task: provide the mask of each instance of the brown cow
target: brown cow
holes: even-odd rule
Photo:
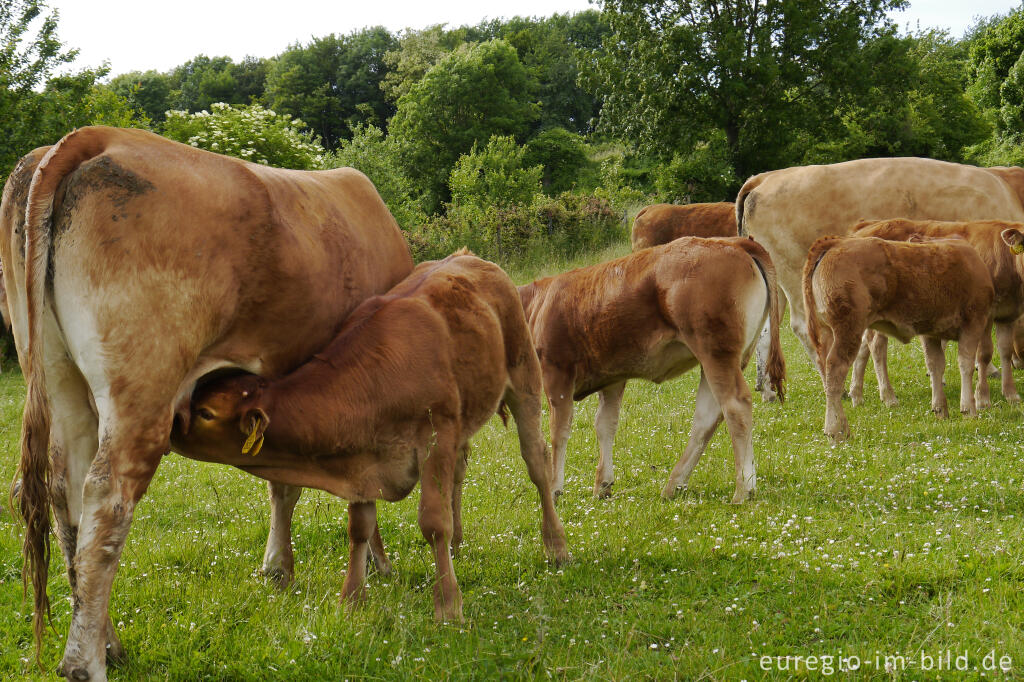
[[[1001,235],[1006,230],[1024,225],[998,221],[949,222],[895,219],[880,221],[864,221],[855,226],[853,236],[868,236],[897,241],[906,241],[924,238],[959,238],[965,240],[976,250],[988,269],[995,292],[993,315],[1002,374],[1001,389],[1008,402],[1015,403],[1020,401],[1012,373],[1013,323],[1024,314],[1024,261],[1010,252]],[[850,396],[855,407],[862,402],[866,354],[870,351],[875,367],[880,397],[885,404],[892,405],[897,401],[888,375],[885,355],[887,344],[886,337],[873,332],[867,332],[867,343],[863,344],[856,360],[850,386]],[[979,377],[978,408],[983,409],[991,406],[987,377],[984,373]],[[991,356],[991,338],[985,335],[981,341]]]
[[[271,377],[290,371],[330,340],[348,313],[369,296],[389,289],[413,269],[408,249],[394,220],[367,178],[353,169],[313,172],[274,169],[206,152],[139,130],[83,127],[51,147],[37,150],[24,157],[7,181],[0,210],[0,258],[16,343],[27,385],[22,441],[20,506],[26,521],[26,570],[35,591],[35,633],[40,639],[48,606],[46,591],[51,502],[73,595],[71,623],[61,671],[73,679],[105,680],[105,653],[117,658],[123,652],[108,614],[110,590],[135,508],[168,448],[176,405],[187,404],[196,381],[212,371],[233,368]],[[285,534],[297,490],[273,484],[279,496],[267,553],[274,547],[274,533]]]
[[[546,278],[519,288],[540,359],[551,412],[551,438],[554,449],[556,495],[564,488],[565,453],[573,414],[573,402],[599,391],[600,400],[595,423],[600,449],[594,492],[598,496],[608,495],[613,481],[612,449],[625,382],[634,377],[661,383],[701,364],[701,382],[697,393],[695,414],[687,446],[661,493],[668,498],[684,487],[724,414],[732,442],[736,471],[735,504],[744,501],[756,485],[753,454],[751,394],[742,373],[767,318],[772,332],[769,367],[772,384],[781,395],[785,369],[778,338],[779,310],[774,270],[770,259],[760,246],[750,239],[685,237],[611,261]]]
[[[791,307],[790,324],[813,359],[815,355],[806,332],[806,320],[801,291],[801,275],[809,248],[817,238],[828,235],[847,236],[858,221],[897,218],[961,221],[986,220],[1024,221],[1024,168],[985,168],[921,158],[876,158],[834,164],[796,167],[762,173],[747,179],[736,199],[737,220],[740,234],[753,236],[769,253],[777,269],[779,282]],[[763,376],[763,341],[758,350],[759,377]],[[759,381],[758,387],[765,399],[771,399],[771,391]]]
[[[841,402],[847,372],[857,353],[863,333],[869,327],[907,343],[913,336],[922,336],[932,387],[932,410],[941,417],[947,417],[947,403],[942,384],[945,360],[940,339],[957,340],[961,383],[960,412],[976,416],[975,399],[971,392],[972,366],[977,357],[979,368],[986,369],[989,358],[979,346],[983,335],[989,332],[994,291],[988,270],[974,248],[962,240],[938,240],[921,243],[894,242],[872,237],[827,237],[814,241],[804,268],[803,293],[808,316],[808,333],[823,371],[826,400],[825,433],[837,441],[849,436],[849,427]]]
[[[462,601],[449,554],[462,538],[460,500],[468,440],[504,403],[516,420],[522,456],[542,501],[542,536],[549,556],[559,562],[567,559],[565,534],[554,508],[547,451],[540,428],[542,391],[541,373],[515,286],[500,268],[463,251],[440,261],[423,263],[387,294],[369,299],[356,309],[329,346],[290,374],[273,381],[250,375],[212,382],[199,389],[171,441],[206,460],[230,464],[269,480],[325,490],[349,500],[350,563],[341,598],[358,601],[363,597],[367,544],[376,530],[375,499],[397,501],[407,496],[419,479],[422,483],[419,522],[423,535],[433,547],[437,568],[434,596],[435,618],[462,620]]]
[[[637,250],[667,243],[683,236],[708,237],[721,237],[738,236],[735,207],[734,202],[718,202],[716,203],[696,203],[687,205],[657,204],[647,206],[638,213],[634,221],[631,234],[632,250]]]

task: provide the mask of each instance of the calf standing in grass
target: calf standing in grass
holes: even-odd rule
[[[738,235],[734,202],[718,202],[716,203],[697,203],[685,205],[663,204],[653,204],[642,209],[635,218],[631,233],[632,247],[634,251],[666,243],[683,236],[710,237],[726,237]]]
[[[685,237],[608,262],[543,279],[519,288],[540,360],[550,407],[556,495],[563,490],[566,449],[575,402],[597,391],[600,397],[595,425],[601,450],[593,494],[607,496],[613,483],[612,447],[626,381],[635,377],[658,382],[673,378],[700,364],[702,369],[693,422],[687,446],[662,491],[668,498],[684,487],[724,414],[732,442],[736,471],[735,504],[744,501],[756,485],[752,443],[752,397],[742,373],[766,319],[770,318],[771,337],[769,371],[772,384],[781,397],[785,368],[778,337],[779,317],[775,272],[767,252],[752,240],[739,238],[708,239]]]
[[[363,594],[368,544],[376,534],[375,499],[402,500],[420,480],[419,528],[434,550],[438,574],[433,593],[437,619],[462,619],[462,599],[452,567],[451,549],[461,538],[460,499],[467,441],[504,403],[515,418],[522,456],[541,498],[543,539],[548,555],[558,563],[567,559],[565,534],[554,508],[547,453],[540,428],[542,379],[515,287],[500,268],[463,251],[441,261],[424,263],[386,294],[366,300],[353,313],[327,348],[290,374],[271,381],[250,374],[212,381],[198,389],[189,408],[181,412],[172,439],[199,458],[230,464],[272,481],[322,489],[349,500],[350,563],[342,592],[343,599],[359,600]]]
[[[983,335],[989,333],[994,292],[988,269],[970,243],[957,239],[927,241],[923,243],[894,242],[872,237],[825,237],[813,242],[803,272],[803,293],[808,325],[808,334],[822,370],[826,399],[825,433],[836,440],[849,436],[849,426],[840,401],[849,367],[856,357],[864,331],[870,328],[907,342],[916,335],[922,336],[932,387],[932,410],[941,417],[947,417],[947,403],[942,384],[945,361],[940,340],[957,340],[961,387],[960,408],[963,413],[976,416],[976,404],[971,389],[974,359],[982,371],[988,366],[992,349],[979,348]]]
[[[993,317],[996,331],[997,347],[1001,363],[1001,390],[1007,401],[1013,403],[1020,402],[1012,371],[1012,358],[1014,350],[1014,322],[1024,314],[1024,260],[1012,254],[1005,243],[1002,234],[1013,231],[1019,233],[1022,224],[997,221],[948,222],[894,219],[890,220],[860,222],[854,229],[853,237],[874,237],[897,241],[956,238],[963,239],[975,249],[988,270],[994,289]],[[856,407],[862,401],[864,372],[869,349],[873,359],[880,397],[885,404],[894,405],[897,400],[887,373],[886,354],[887,341],[884,335],[869,330],[854,365],[850,388],[851,400]],[[977,409],[985,409],[991,405],[986,372],[979,374]],[[980,342],[991,356],[991,337],[986,333]]]

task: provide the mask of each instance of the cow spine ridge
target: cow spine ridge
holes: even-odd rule
[[[740,241],[741,246],[755,262],[758,266],[765,280],[768,293],[770,346],[767,361],[767,371],[771,387],[776,393],[781,404],[785,399],[784,385],[786,372],[785,361],[781,348],[780,333],[781,316],[776,273],[773,262],[765,249],[751,238]]]
[[[22,570],[25,588],[31,579],[34,596],[33,627],[35,639],[37,663],[40,663],[41,643],[46,621],[50,619],[50,607],[46,588],[50,553],[49,537],[51,526],[49,496],[50,466],[48,452],[50,425],[49,403],[45,385],[42,331],[45,305],[46,281],[50,255],[53,201],[57,189],[63,179],[86,161],[101,154],[106,149],[107,137],[103,128],[84,128],[69,133],[45,155],[34,172],[27,199],[25,223],[25,279],[27,326],[25,369],[26,395],[22,426],[20,472],[21,477],[20,510],[26,526],[23,550],[26,559]]]

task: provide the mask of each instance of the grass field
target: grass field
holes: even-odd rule
[[[828,677],[859,663],[858,678],[917,679],[1024,676],[1024,549],[1024,483],[1019,444],[1024,438],[1021,409],[1007,405],[992,382],[995,407],[976,419],[936,420],[932,415],[920,344],[892,347],[890,366],[900,405],[892,410],[881,405],[869,374],[864,407],[848,410],[854,438],[833,448],[822,433],[824,407],[821,383],[789,329],[782,334],[789,367],[789,399],[785,405],[754,403],[757,493],[742,507],[728,504],[733,492],[732,451],[723,425],[697,469],[688,491],[668,502],[658,494],[686,442],[698,377],[697,372],[660,386],[634,381],[626,392],[616,450],[614,497],[596,501],[591,495],[597,444],[592,425],[597,397],[580,402],[569,448],[567,489],[559,504],[574,561],[557,570],[543,560],[536,494],[529,482],[511,429],[495,418],[475,437],[464,497],[465,544],[454,565],[464,596],[464,625],[437,625],[432,618],[433,561],[416,525],[417,491],[401,504],[380,504],[382,533],[396,571],[388,578],[370,573],[368,604],[351,614],[337,605],[347,557],[344,501],[310,490],[299,503],[294,524],[297,580],[285,593],[257,574],[269,524],[264,483],[244,473],[168,455],[138,508],[114,587],[110,610],[131,658],[110,673],[113,679],[491,679],[495,678],[748,680]],[[61,654],[69,622],[68,587],[55,543],[50,585],[56,631],[45,639],[45,676],[34,668],[28,605],[22,598],[19,524],[0,511],[0,676],[50,678]],[[0,471],[6,481],[14,475],[24,387],[20,373],[0,375]],[[947,370],[947,396],[957,405],[958,374]],[[537,273],[518,272],[520,282]]]

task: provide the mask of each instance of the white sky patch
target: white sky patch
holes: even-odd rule
[[[518,16],[548,16],[554,13],[573,13],[601,6],[588,0],[504,0],[500,3],[463,0],[449,0],[437,3],[414,0],[373,0],[358,2],[350,0],[291,0],[285,2],[261,0],[178,0],[173,3],[142,2],[135,0],[48,0],[50,6],[60,11],[58,34],[68,46],[80,49],[80,57],[72,68],[93,67],[109,61],[112,75],[137,70],[169,70],[199,54],[230,57],[237,62],[246,56],[272,57],[296,42],[308,43],[312,37],[330,34],[345,34],[369,26],[382,25],[394,33],[405,28],[421,29],[440,22],[452,27],[476,24],[485,19]],[[1006,12],[1021,5],[1019,0],[913,0],[909,9],[891,14],[901,30],[937,27],[948,29],[952,35],[959,38],[977,17]]]

